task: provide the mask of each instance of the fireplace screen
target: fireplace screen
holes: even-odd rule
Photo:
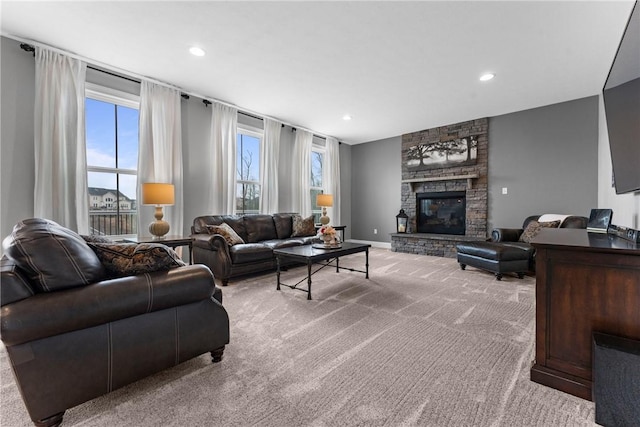
[[[417,208],[416,213],[417,232],[422,233],[449,234],[460,235],[465,235],[466,211],[466,201],[465,192],[438,192],[434,193],[416,193]]]

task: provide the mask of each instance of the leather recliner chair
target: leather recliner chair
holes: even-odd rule
[[[65,410],[209,351],[214,362],[221,360],[225,345],[229,342],[229,318],[222,304],[222,293],[215,285],[211,271],[204,265],[180,266],[167,270],[122,277],[101,279],[104,275],[103,266],[92,258],[93,251],[78,235],[52,222],[44,220],[27,220],[19,224],[4,242],[5,255],[0,262],[1,334],[19,390],[31,418],[37,427],[60,425]]]

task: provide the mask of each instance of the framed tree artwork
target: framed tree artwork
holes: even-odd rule
[[[406,167],[411,170],[421,170],[459,166],[475,165],[477,159],[478,139],[477,135],[471,135],[463,137],[446,139],[430,142],[422,142],[407,148],[406,157]]]

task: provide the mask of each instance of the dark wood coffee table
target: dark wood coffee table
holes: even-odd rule
[[[280,286],[286,286],[292,289],[300,290],[308,293],[307,299],[311,301],[311,287],[312,281],[311,276],[323,268],[334,265],[335,261],[336,273],[341,269],[365,273],[367,279],[369,278],[368,269],[369,265],[368,258],[368,252],[371,245],[367,244],[362,244],[347,242],[343,242],[340,248],[330,249],[321,249],[308,245],[276,249],[273,251],[277,261],[277,290],[280,290]],[[280,282],[281,260],[285,258],[307,264],[307,289],[297,287],[306,279],[302,279],[293,286]],[[360,252],[365,252],[365,270],[361,270],[345,267],[340,267],[339,262],[340,257]],[[321,266],[312,272],[312,264],[318,264]]]

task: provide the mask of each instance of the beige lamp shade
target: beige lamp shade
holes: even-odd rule
[[[333,196],[329,194],[318,194],[316,197],[316,202],[317,206],[326,207],[332,207],[333,205]]]
[[[142,205],[173,205],[175,202],[175,189],[173,184],[161,183],[142,183]]]

